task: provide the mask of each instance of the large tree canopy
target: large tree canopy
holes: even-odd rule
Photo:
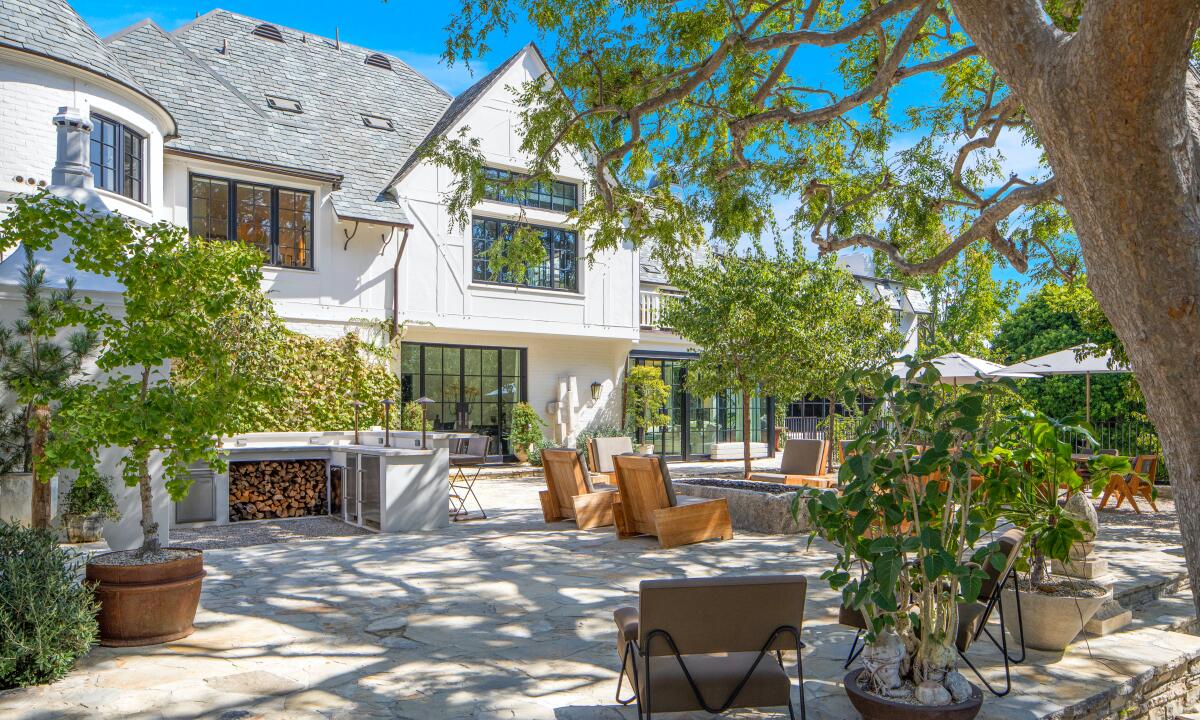
[[[1054,228],[1075,230],[1088,283],[1128,353],[1171,466],[1192,585],[1200,589],[1200,310],[1200,82],[1191,65],[1200,11],[1196,0],[717,0],[466,0],[449,28],[448,59],[469,60],[486,50],[487,38],[522,12],[547,39],[554,77],[521,89],[527,123],[523,146],[537,174],[554,170],[558,150],[570,147],[594,159],[594,191],[576,219],[594,231],[594,250],[653,237],[665,254],[701,237],[705,222],[718,240],[740,238],[771,226],[771,201],[781,195],[805,200],[791,220],[823,252],[858,246],[874,248],[902,272],[932,272],[972,244],[985,244],[1022,272],[1033,262],[1071,268]],[[1042,152],[1043,163],[1026,173],[1004,178],[994,150],[1006,133],[1021,136]],[[459,136],[435,147],[434,158],[463,170],[482,164],[478,146]],[[465,173],[454,206],[463,213],[483,192],[479,173]]]

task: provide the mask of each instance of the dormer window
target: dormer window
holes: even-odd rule
[[[389,131],[394,130],[394,126],[391,120],[383,117],[367,115],[363,114],[362,118],[365,125],[370,128]]]
[[[282,43],[284,39],[281,32],[277,26],[266,23],[261,23],[252,30],[251,34],[262,38]]]
[[[139,202],[144,202],[143,187],[143,164],[145,137],[115,120],[93,113],[91,117],[93,128],[90,141],[90,164],[95,187],[116,193]]]
[[[378,53],[372,53],[366,57],[364,64],[387,70],[392,70],[392,66],[390,60],[385,55]]]
[[[298,114],[303,112],[302,106],[300,101],[276,96],[266,95],[267,105],[272,109]]]

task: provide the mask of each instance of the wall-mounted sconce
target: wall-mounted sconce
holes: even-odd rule
[[[597,381],[592,383],[590,387],[592,400],[596,401],[600,400],[603,386],[600,382]]]

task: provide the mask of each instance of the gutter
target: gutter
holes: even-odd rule
[[[406,248],[407,243],[411,226],[405,226],[403,230],[403,235],[396,254],[392,272],[393,277],[390,339],[393,343],[397,338],[399,331],[398,309],[399,287],[399,267]]]

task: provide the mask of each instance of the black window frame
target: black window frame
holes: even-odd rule
[[[521,223],[513,219],[496,217],[487,215],[473,214],[471,222],[471,275],[473,283],[510,287],[520,287],[564,293],[580,294],[580,267],[581,247],[579,233],[576,229],[530,223]],[[477,273],[478,265],[483,256],[477,253],[475,247],[475,225],[479,221],[493,222],[502,226],[507,225],[515,229],[521,224],[539,231],[567,233],[574,237],[574,268],[573,281],[570,287],[557,287],[558,262],[561,253],[555,252],[551,235],[542,235],[543,247],[546,252],[546,269],[545,276],[548,280],[548,284],[493,279],[489,267],[482,278]]]
[[[508,169],[490,166],[485,166],[483,170],[484,176],[484,184],[483,199],[495,202],[523,207],[532,207],[549,211],[566,213],[579,209],[579,183],[554,179],[549,181],[534,181],[533,186],[517,191],[507,191],[511,194],[505,198],[506,187],[502,185],[491,185],[487,180],[516,181],[528,180],[530,176]],[[566,194],[555,194],[559,187],[571,189],[570,199],[571,203],[569,207],[564,204],[560,207],[555,206],[555,198],[561,197],[566,198]],[[549,202],[542,202],[530,196],[545,196],[550,198]],[[499,177],[489,177],[487,173],[495,173]]]
[[[193,219],[194,181],[199,180],[223,182],[227,184],[228,198],[227,239],[233,241],[237,241],[237,188],[239,184],[270,189],[270,218],[271,228],[269,240],[269,249],[265,266],[281,269],[315,271],[315,234],[316,214],[315,191],[254,181],[196,173],[189,173],[188,192],[188,228],[191,233]],[[308,242],[307,265],[290,265],[280,263],[280,225],[279,220],[280,210],[279,193],[283,192],[307,195],[309,199],[310,219],[308,226]]]
[[[89,169],[93,175],[93,185],[98,189],[113,193],[142,204],[146,204],[146,152],[147,138],[144,134],[122,122],[106,115],[92,112],[90,116],[92,132],[89,142]],[[103,171],[109,169],[103,163],[103,156],[96,158],[95,145],[102,147],[109,146],[103,139],[103,128],[106,124],[113,127],[113,151],[114,165],[111,169],[114,177],[113,187],[104,187]],[[127,177],[127,157],[137,161],[131,167],[136,167],[136,178]],[[136,146],[136,154],[129,149],[131,144]],[[136,139],[136,143],[129,143],[130,138]],[[98,178],[96,170],[97,166],[101,171]],[[136,190],[129,186],[136,186]]]

